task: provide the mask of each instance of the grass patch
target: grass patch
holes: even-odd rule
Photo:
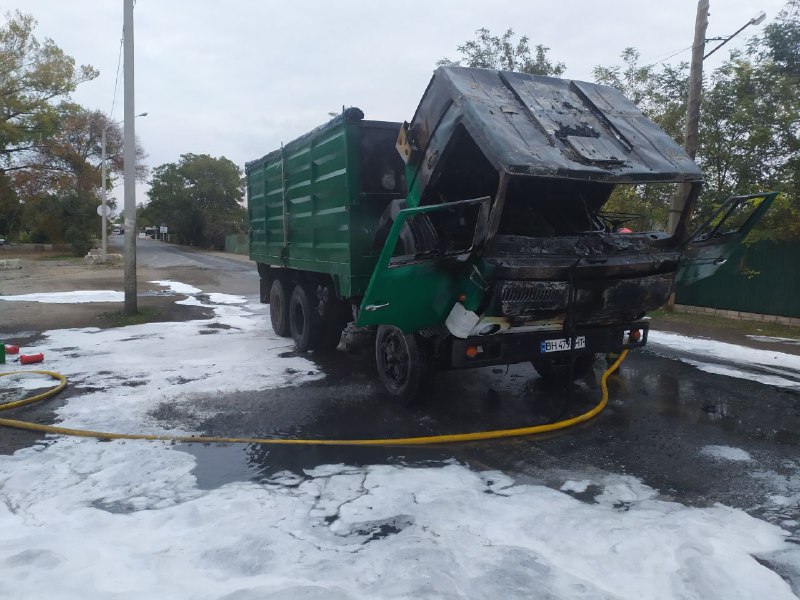
[[[83,256],[77,257],[73,254],[54,253],[43,256],[37,256],[29,257],[35,260],[47,261],[52,260],[68,260],[76,262],[83,261]]]
[[[122,327],[132,325],[136,325],[156,321],[159,315],[159,311],[153,308],[145,308],[139,309],[136,314],[129,315],[122,311],[116,312],[109,312],[98,314],[98,319],[110,327]]]
[[[791,338],[800,340],[800,327],[771,322],[733,319],[715,315],[678,312],[668,311],[663,309],[647,313],[654,320],[661,321],[667,323],[682,323],[690,325],[706,326],[742,333],[748,335],[758,335]]]
[[[5,250],[0,253],[0,259],[21,259],[39,262],[50,261],[66,261],[78,263],[82,261],[84,257],[77,257],[73,254],[63,250]]]

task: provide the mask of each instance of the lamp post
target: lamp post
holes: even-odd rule
[[[101,260],[105,264],[107,255],[107,199],[106,176],[106,133],[110,124],[103,126],[101,134],[101,197],[102,209],[101,220],[102,226],[101,237],[102,241],[101,248]],[[141,117],[147,116],[147,111],[134,116]],[[115,121],[116,125],[122,121]]]

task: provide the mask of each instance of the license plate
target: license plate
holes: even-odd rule
[[[572,339],[553,339],[549,340],[540,341],[540,347],[541,353],[547,353],[565,351],[572,349],[570,343]],[[580,349],[585,348],[586,341],[585,336],[577,336],[575,339],[575,348]]]

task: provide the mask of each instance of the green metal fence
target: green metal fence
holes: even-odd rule
[[[738,248],[725,265],[713,276],[677,290],[675,303],[687,305],[789,317],[800,317],[800,242],[760,242],[752,245],[744,245]]]

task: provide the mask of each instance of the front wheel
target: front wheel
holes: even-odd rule
[[[431,367],[427,345],[414,334],[404,334],[399,328],[389,325],[380,325],[377,332],[375,350],[378,374],[387,391],[400,402],[407,405],[416,402],[426,384],[430,383]]]

